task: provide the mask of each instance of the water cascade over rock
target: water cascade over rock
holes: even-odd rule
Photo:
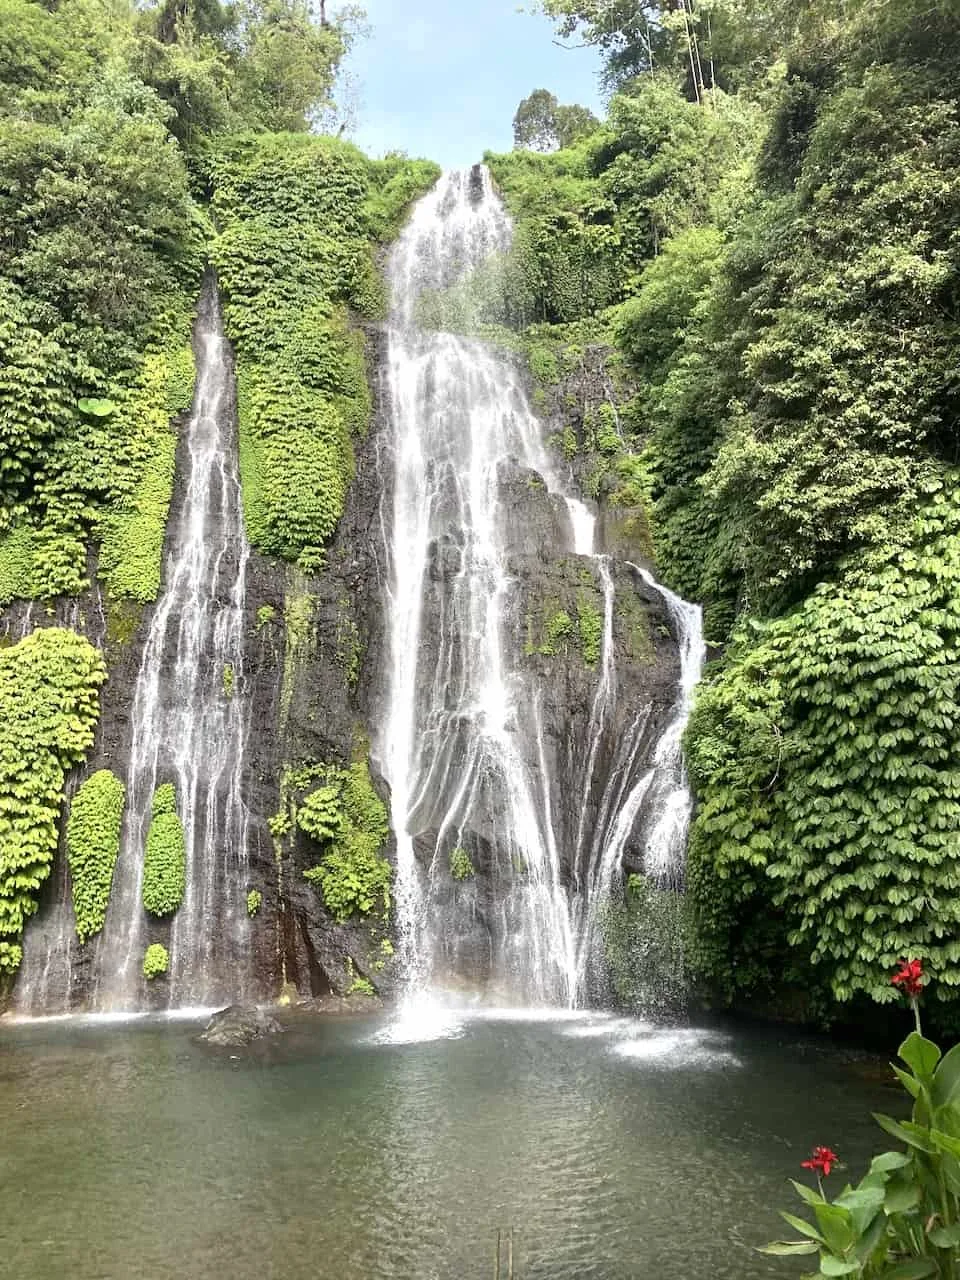
[[[488,985],[499,997],[572,1006],[587,1000],[597,975],[601,910],[630,845],[634,863],[660,885],[678,878],[690,805],[678,744],[702,658],[699,611],[662,590],[647,572],[611,558],[595,546],[596,521],[544,444],[517,362],[478,341],[417,326],[417,304],[423,293],[451,286],[510,245],[512,226],[484,168],[449,174],[417,206],[389,261],[392,296],[385,376],[393,492],[384,516],[389,581],[386,624],[390,640],[383,724],[374,748],[390,788],[398,860],[396,890],[403,968],[408,995],[460,980]]]
[[[252,978],[250,927],[246,909],[249,818],[243,795],[244,754],[250,719],[244,676],[244,605],[248,547],[244,531],[233,427],[233,370],[221,323],[215,280],[210,276],[204,284],[195,331],[197,379],[193,408],[180,443],[178,482],[167,535],[163,592],[150,620],[133,691],[125,766],[126,802],[121,843],[104,930],[85,950],[81,992],[72,992],[71,969],[76,950],[68,886],[59,885],[54,908],[27,937],[24,963],[17,994],[18,1009],[26,1013],[64,1012],[79,994],[85,1006],[103,1012],[159,1007],[207,1006],[249,996]],[[143,899],[145,850],[157,789],[164,784],[173,784],[172,804],[182,826],[186,868],[183,901],[174,915],[159,919],[145,911]],[[168,976],[150,983],[142,972],[145,949],[158,942],[169,952]]]

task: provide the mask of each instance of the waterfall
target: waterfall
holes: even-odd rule
[[[424,293],[456,284],[511,243],[512,226],[484,167],[449,174],[417,205],[389,260],[391,296],[385,379],[393,476],[392,507],[384,513],[384,537],[389,567],[388,628],[391,642],[383,723],[374,749],[391,790],[392,825],[397,839],[396,899],[402,968],[409,997],[446,981],[466,952],[481,960],[495,988],[527,1001],[573,1005],[583,1000],[597,937],[597,905],[608,893],[646,796],[657,811],[646,845],[652,874],[661,878],[681,863],[690,804],[679,743],[700,661],[699,612],[647,579],[668,605],[682,651],[681,689],[652,763],[643,758],[649,708],[638,709],[604,777],[618,682],[613,642],[615,586],[608,557],[594,555],[594,514],[571,493],[571,485],[548,452],[514,360],[473,339],[417,327],[417,301]],[[510,566],[510,530],[503,497],[504,476],[517,470],[537,476],[551,496],[567,554],[582,557],[604,592],[603,641],[578,792],[582,793],[581,816],[572,848],[560,847],[555,819],[558,796],[548,768],[540,690],[513,656],[506,632],[517,588]],[[453,885],[451,855],[483,857],[485,880],[496,888],[490,903],[472,877]],[[598,821],[588,819],[599,791]]]
[[[236,456],[232,362],[223,333],[215,278],[205,280],[194,333],[198,380],[192,410],[179,448],[180,470],[166,539],[163,593],[151,616],[133,696],[125,774],[127,794],[120,849],[103,933],[83,950],[84,982],[96,1010],[105,1012],[157,1007],[205,1006],[251,995],[252,961],[246,900],[248,869],[248,814],[243,795],[243,765],[250,713],[244,678],[245,579],[249,548],[245,536]],[[26,1014],[69,1012],[78,955],[65,859],[55,869],[57,894],[48,911],[26,932],[23,970],[17,989],[17,1008]],[[186,888],[183,903],[170,921],[148,917],[142,903],[144,853],[155,788],[173,782],[186,846]],[[145,947],[156,940],[169,948],[169,974],[149,986],[141,971]]]
[[[251,968],[249,923],[245,907],[248,870],[248,815],[243,796],[243,758],[250,718],[243,671],[245,582],[249,549],[245,534],[233,426],[232,364],[223,333],[215,280],[208,276],[201,299],[195,333],[197,384],[183,449],[182,497],[175,501],[167,537],[163,591],[150,623],[133,697],[131,740],[126,772],[127,799],[121,846],[105,928],[97,948],[94,1002],[99,1010],[139,1008],[148,1000],[141,966],[147,942],[161,940],[169,946],[170,966],[165,988],[168,1007],[207,1005],[247,995]],[[186,893],[170,927],[149,919],[142,905],[144,850],[156,786],[174,782],[186,848]]]

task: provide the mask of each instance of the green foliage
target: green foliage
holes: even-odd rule
[[[167,974],[169,967],[169,955],[167,950],[162,944],[154,943],[147,947],[144,957],[142,969],[145,978],[151,981]]]
[[[253,889],[248,892],[246,899],[246,906],[248,915],[251,919],[257,916],[261,908],[263,899],[260,890]]]
[[[936,1044],[922,1036],[918,1028],[900,1046],[899,1055],[907,1070],[894,1067],[894,1072],[913,1104],[911,1120],[902,1122],[880,1114],[874,1117],[885,1132],[904,1146],[874,1157],[867,1174],[855,1188],[849,1184],[831,1201],[824,1192],[820,1177],[817,1191],[796,1181],[792,1185],[815,1221],[782,1212],[781,1216],[803,1239],[769,1244],[762,1252],[775,1256],[819,1256],[818,1275],[859,1277],[863,1280],[950,1280],[955,1275],[960,1241],[960,1099],[960,1045],[943,1055]]]
[[[577,625],[579,637],[580,650],[584,663],[589,667],[595,667],[601,658],[604,624],[603,615],[593,602],[581,595],[577,603]]]
[[[701,802],[690,849],[690,890],[698,917],[699,963],[716,979],[725,970],[741,985],[764,977],[756,952],[769,943],[760,920],[779,920],[780,933],[809,965],[826,967],[835,999],[843,1001],[860,990],[881,1001],[894,996],[886,976],[903,954],[925,959],[938,974],[937,995],[951,1002],[960,983],[958,860],[953,833],[960,822],[960,765],[953,728],[960,713],[957,673],[960,654],[960,505],[954,495],[939,495],[915,525],[913,546],[852,563],[835,584],[822,585],[785,618],[745,632],[723,671],[709,682],[697,704],[689,731],[690,768]]]
[[[461,881],[475,876],[475,868],[469,854],[460,845],[451,850],[449,857],[449,868],[454,880]]]
[[[390,832],[386,809],[373,788],[366,759],[354,762],[348,769],[326,768],[324,785],[311,792],[297,809],[297,824],[325,850],[319,865],[305,872],[305,877],[321,887],[327,908],[338,921],[345,921],[355,914],[368,915],[379,907],[385,919],[390,907],[391,865],[381,854]]]
[[[105,921],[114,870],[119,851],[125,792],[124,784],[108,768],[97,772],[81,784],[71,803],[66,832],[77,938],[83,943],[101,930]]]
[[[235,671],[233,663],[226,663],[223,668],[222,677],[222,684],[224,695],[228,698],[232,697],[235,685]]]
[[[186,850],[183,826],[176,810],[176,794],[174,784],[166,783],[157,787],[153,799],[152,818],[147,835],[144,863],[142,892],[144,908],[155,916],[161,917],[173,914],[181,905],[186,887]]]
[[[271,624],[276,619],[276,611],[273,606],[266,604],[258,608],[256,616],[256,625],[258,632]]]
[[[20,941],[26,920],[36,911],[38,893],[47,876],[58,845],[58,825],[65,771],[80,763],[92,745],[99,712],[98,689],[107,676],[100,654],[84,639],[71,631],[52,628],[36,631],[12,647],[0,651],[0,975],[16,972],[22,955]]]
[[[366,432],[371,407],[361,337],[350,329],[348,307],[368,317],[379,314],[383,306],[382,287],[373,265],[372,238],[394,227],[408,201],[435,172],[420,162],[382,161],[373,165],[351,145],[334,139],[289,134],[245,135],[227,139],[213,155],[214,208],[222,229],[213,251],[226,300],[225,324],[237,347],[241,470],[247,527],[252,541],[264,551],[295,561],[308,571],[315,568],[338,523],[353,474],[353,440]]]

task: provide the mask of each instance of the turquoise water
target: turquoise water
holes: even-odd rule
[[[386,1020],[296,1020],[283,1036],[246,1050],[214,1051],[196,1042],[197,1023],[0,1023],[0,1252],[3,1274],[23,1280],[158,1278],[246,1280],[491,1280],[497,1229],[514,1228],[516,1280],[735,1280],[796,1275],[800,1268],[761,1257],[752,1247],[782,1233],[775,1208],[794,1208],[786,1181],[815,1143],[835,1146],[856,1176],[884,1137],[869,1118],[870,1110],[899,1108],[898,1096],[873,1078],[870,1061],[812,1041],[766,1031],[667,1029],[597,1015],[549,1020],[515,1013],[397,1029]]]

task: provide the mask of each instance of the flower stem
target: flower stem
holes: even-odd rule
[[[911,997],[911,1006],[914,1014],[916,1030],[918,1035],[922,1035],[921,1021],[918,1001],[916,997]]]

